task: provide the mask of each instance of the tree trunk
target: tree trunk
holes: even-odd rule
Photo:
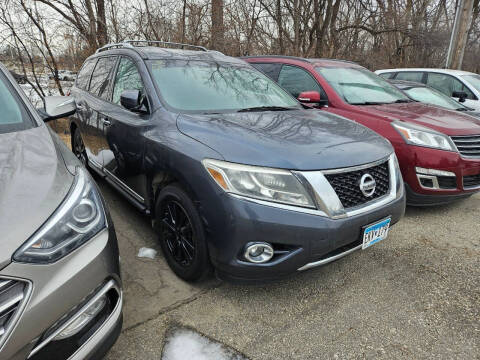
[[[459,12],[456,26],[458,27],[454,32],[452,36],[447,62],[447,68],[460,69],[462,68],[464,52],[465,50],[468,34],[471,26],[472,20],[472,14],[473,10],[474,0],[462,0],[458,9]]]
[[[282,17],[282,13],[281,0],[277,0],[276,5],[276,19],[278,35],[278,40],[279,54],[285,54],[285,49],[283,39]]]
[[[211,48],[223,52],[224,50],[224,33],[223,10],[223,0],[212,0],[211,4],[212,8],[211,13],[211,20],[212,24],[211,29]]]

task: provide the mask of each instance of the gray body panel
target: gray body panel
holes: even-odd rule
[[[9,263],[13,254],[52,214],[66,196],[73,181],[73,175],[66,169],[63,158],[58,150],[45,125],[41,125],[38,127],[19,132],[0,134],[0,230],[2,234],[0,245],[2,249],[0,253],[0,269]]]
[[[238,113],[226,113],[218,115],[180,115],[177,121],[177,126],[181,132],[211,147],[223,156],[225,160],[244,164],[300,170],[313,170],[349,167],[372,162],[387,156],[393,151],[389,143],[371,130],[350,120],[335,115],[313,110],[293,110],[289,111]]]

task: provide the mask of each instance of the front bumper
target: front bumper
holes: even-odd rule
[[[480,159],[468,158],[462,157],[459,153],[408,145],[396,145],[396,152],[398,156],[403,177],[406,184],[408,184],[407,191],[407,203],[410,205],[435,205],[442,204],[461,199],[480,191]],[[421,168],[446,172],[454,174],[452,177],[437,177],[448,184],[434,189],[427,186],[421,186],[420,177],[428,178],[432,176],[424,176],[419,173],[417,168]],[[435,178],[435,184],[438,185],[438,180]],[[475,181],[468,180],[473,178]]]
[[[393,224],[399,221],[405,212],[405,197],[403,196],[381,207],[363,214],[344,218],[336,219],[269,206],[223,194],[223,209],[228,209],[228,220],[220,222],[216,229],[209,229],[210,253],[212,261],[220,278],[236,282],[267,281],[280,278],[315,265],[317,261],[319,265],[326,263],[325,259],[334,260],[361,244],[362,228],[379,220],[391,216]],[[266,263],[260,264],[250,263],[243,259],[242,255],[245,245],[250,242],[267,242],[273,244],[274,249],[280,249],[284,252]]]
[[[0,277],[15,279],[28,282],[30,290],[12,330],[8,334],[0,354],[0,359],[86,359],[97,358],[111,347],[120,333],[122,321],[122,298],[118,247],[113,227],[109,227],[98,234],[88,242],[54,264],[42,265],[12,263],[0,271]],[[108,291],[108,305],[102,313],[86,325],[78,335],[62,340],[54,340],[52,335],[75,316],[101,291]]]

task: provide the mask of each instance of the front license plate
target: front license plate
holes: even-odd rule
[[[387,238],[391,220],[390,216],[389,218],[380,221],[374,224],[368,226],[364,228],[363,237],[363,242],[362,249],[365,249],[374,244],[378,242]]]

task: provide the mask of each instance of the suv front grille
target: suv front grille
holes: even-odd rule
[[[345,209],[365,204],[370,201],[384,196],[388,194],[390,187],[389,163],[387,159],[384,163],[368,168],[347,172],[329,174],[325,174],[325,176],[335,191]],[[375,191],[372,196],[368,197],[364,195],[360,189],[360,180],[364,174],[370,174],[375,180],[376,184]]]
[[[463,185],[465,189],[472,188],[480,187],[480,174],[476,175],[463,176]]]
[[[452,136],[451,139],[455,144],[458,150],[462,155],[470,157],[480,157],[480,135],[471,135],[469,136]]]
[[[6,335],[8,331],[13,319],[23,300],[25,295],[26,283],[10,279],[0,278],[0,345],[2,344],[4,336]]]

